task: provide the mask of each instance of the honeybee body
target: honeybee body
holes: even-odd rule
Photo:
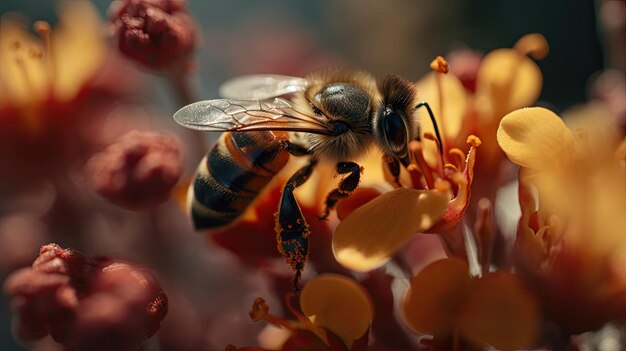
[[[362,169],[355,161],[373,147],[377,147],[384,155],[390,172],[399,187],[400,164],[407,166],[410,162],[409,141],[417,138],[419,133],[417,119],[414,112],[417,107],[426,106],[434,123],[434,116],[426,103],[417,103],[414,84],[400,77],[391,75],[379,80],[363,72],[334,70],[320,73],[304,78],[270,75],[246,76],[233,79],[222,86],[221,95],[225,98],[197,102],[181,108],[173,117],[178,123],[188,128],[205,131],[226,132],[200,165],[190,193],[192,218],[197,228],[218,227],[232,222],[244,211],[285,164],[290,156],[309,156],[310,162],[291,176],[284,186],[276,218],[277,247],[295,273],[294,284],[296,288],[308,254],[308,225],[294,196],[294,191],[308,179],[319,160],[335,162],[337,173],[343,176],[336,188],[326,196],[325,211],[319,218],[326,219],[339,200],[350,195],[358,186]],[[292,132],[301,138],[291,140],[286,132]],[[290,100],[282,99],[283,95],[290,95]]]
[[[289,158],[289,154],[284,147],[282,142],[288,138],[287,132],[265,131],[245,133],[224,132],[215,145],[201,162],[197,170],[189,190],[190,211],[193,222],[197,229],[221,227],[232,222],[244,212],[249,205],[285,165]]]

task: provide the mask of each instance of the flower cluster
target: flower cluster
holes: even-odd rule
[[[183,170],[181,159],[182,155],[180,143],[175,137],[146,132],[131,131],[120,138],[116,143],[112,144],[106,149],[92,156],[87,165],[89,175],[92,185],[97,192],[114,203],[129,209],[141,209],[155,207],[169,199],[172,189],[181,177]]]
[[[623,265],[626,251],[626,238],[623,234],[624,218],[621,214],[626,208],[623,194],[626,190],[623,147],[624,143],[602,116],[594,116],[593,120],[578,121],[582,126],[575,132],[566,127],[560,118],[551,111],[541,108],[530,108],[515,111],[504,118],[498,131],[498,141],[509,158],[520,166],[519,197],[522,214],[519,223],[515,248],[516,261],[521,273],[536,290],[550,319],[557,323],[570,333],[578,333],[599,328],[609,321],[626,322],[626,278]],[[538,123],[542,129],[534,128]]]
[[[41,247],[39,256],[30,268],[25,268],[14,273],[6,280],[3,290],[14,299],[12,305],[20,317],[17,326],[17,333],[21,339],[36,340],[50,334],[54,340],[63,345],[69,350],[137,350],[145,340],[155,334],[167,312],[167,298],[151,273],[133,265],[104,258],[89,258],[80,252],[72,249],[63,249],[54,243]]]
[[[598,330],[623,330],[626,319],[626,141],[623,129],[623,88],[613,71],[604,72],[591,90],[594,101],[561,117],[546,108],[536,107],[544,79],[537,63],[549,53],[546,39],[540,34],[526,34],[511,47],[483,53],[467,48],[434,58],[430,73],[407,85],[408,111],[419,119],[406,142],[402,161],[373,149],[341,168],[322,159],[305,160],[309,152],[297,133],[254,134],[229,132],[207,153],[205,135],[157,121],[175,112],[148,105],[144,93],[151,90],[141,79],[140,67],[166,77],[176,109],[200,99],[189,82],[201,34],[185,0],[120,0],[112,3],[105,24],[87,1],[62,3],[57,26],[35,21],[31,35],[22,17],[5,15],[0,26],[0,276],[12,310],[14,340],[36,351],[120,350],[245,351],[293,350],[338,351],[394,350],[443,351],[593,349]],[[320,49],[307,33],[271,26],[245,36],[246,55],[223,44],[224,72],[249,72],[251,67],[275,67],[280,73],[301,72],[321,64],[349,61]],[[285,111],[306,80],[295,78],[279,89],[276,111]],[[195,236],[191,220],[206,214],[227,219]],[[277,137],[269,151],[259,145],[259,135]],[[227,113],[239,119],[241,106],[231,103]],[[288,40],[273,46],[265,44],[267,35]],[[279,156],[280,170],[265,166]],[[232,84],[245,91],[254,87]],[[224,38],[237,38],[236,30]]]
[[[181,65],[185,69],[195,48],[197,33],[193,20],[186,10],[186,0],[157,0],[145,1],[125,0],[117,3],[112,10],[112,31],[116,39],[119,50],[128,57],[154,70],[163,70],[172,69],[172,66]]]

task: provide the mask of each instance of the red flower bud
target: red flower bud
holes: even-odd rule
[[[196,25],[192,18],[186,11],[186,1],[182,0],[125,0],[117,9],[113,10],[112,27],[119,49],[123,54],[151,69],[159,70],[180,65],[186,66],[196,44],[197,34]]]
[[[117,205],[134,210],[153,208],[167,201],[173,188],[183,173],[181,143],[173,136],[147,132],[132,131],[124,135],[116,142],[103,151],[93,156],[88,162],[87,169],[92,185],[98,193]]]
[[[56,341],[69,350],[129,350],[137,350],[145,340],[155,334],[167,312],[167,298],[150,272],[141,268],[103,258],[89,258],[80,252],[72,249],[63,249],[54,243],[41,247],[40,254],[31,267],[20,270],[12,274],[4,284],[4,290],[12,299],[12,305],[19,317],[16,331],[20,338],[30,340],[39,339],[49,334]]]

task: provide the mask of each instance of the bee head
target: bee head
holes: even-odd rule
[[[373,116],[372,126],[373,132],[379,144],[385,153],[396,157],[401,160],[408,158],[408,142],[417,136],[417,121],[413,114],[413,108],[415,97],[415,88],[412,83],[396,75],[390,75],[379,81],[378,86],[382,99],[380,106]]]

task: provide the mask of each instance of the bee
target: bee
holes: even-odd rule
[[[426,102],[417,102],[414,84],[396,75],[390,75],[378,80],[367,73],[357,71],[333,70],[311,74],[305,78],[274,75],[252,75],[235,78],[225,83],[219,90],[224,98],[193,103],[182,108],[174,114],[175,121],[186,128],[212,132],[225,132],[199,166],[189,192],[191,217],[197,229],[220,227],[235,221],[281,169],[286,165],[290,156],[306,156],[310,161],[293,174],[284,185],[276,217],[277,248],[295,274],[294,287],[298,290],[298,282],[308,255],[308,225],[294,196],[294,191],[309,178],[319,160],[335,162],[337,173],[344,176],[339,183],[326,197],[321,219],[325,219],[340,200],[351,195],[358,186],[363,169],[356,161],[370,149],[376,147],[382,151],[388,168],[398,184],[401,165],[408,166],[411,161],[408,142],[419,137],[419,128],[415,109],[426,106],[434,125],[437,137],[441,140],[432,111]]]

